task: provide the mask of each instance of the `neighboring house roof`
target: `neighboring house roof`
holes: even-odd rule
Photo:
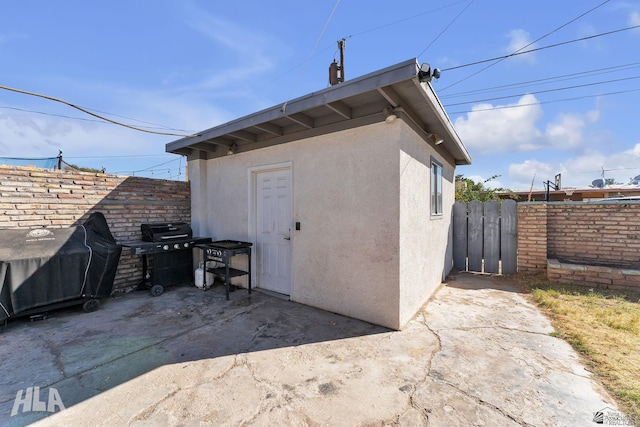
[[[553,190],[549,191],[549,201],[585,201],[605,199],[628,199],[640,196],[640,185],[630,184],[616,184],[614,185],[608,185],[600,188],[596,187],[566,187],[559,190]],[[524,191],[504,192],[498,194],[503,199],[513,198],[515,195],[517,201],[544,201],[547,193],[543,190],[533,190],[531,191]]]
[[[174,141],[166,145],[166,151],[178,154],[195,155],[200,152],[206,153],[206,159],[227,155],[230,148],[235,152],[247,151],[383,121],[386,117],[385,108],[391,107],[395,115],[403,119],[426,138],[432,133],[445,140],[440,146],[448,150],[457,165],[471,164],[471,157],[456,132],[442,105],[428,82],[421,82],[419,76],[420,68],[415,58],[395,65],[287,102],[206,130],[195,135]]]

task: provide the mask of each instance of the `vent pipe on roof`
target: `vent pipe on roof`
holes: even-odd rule
[[[329,67],[329,83],[333,86],[338,84],[344,82],[344,49],[346,46],[346,41],[344,38],[337,42],[340,53],[340,64],[336,63],[335,58]]]

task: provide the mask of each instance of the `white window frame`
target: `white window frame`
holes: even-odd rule
[[[430,183],[430,208],[432,217],[442,217],[443,213],[443,164],[433,158],[431,158]]]

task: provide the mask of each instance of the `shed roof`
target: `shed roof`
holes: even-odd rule
[[[449,152],[458,165],[471,164],[471,157],[458,135],[430,83],[420,80],[420,67],[415,58],[301,97],[203,131],[195,135],[176,140],[166,145],[166,152],[201,157],[206,153],[206,159],[227,155],[230,149],[234,152],[243,152],[382,121],[386,118],[385,108],[391,108],[395,115],[403,119],[427,139],[433,133],[445,141],[440,145]]]

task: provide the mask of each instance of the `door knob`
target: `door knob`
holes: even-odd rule
[[[286,237],[283,239],[287,240],[291,240],[291,238],[290,237]]]

